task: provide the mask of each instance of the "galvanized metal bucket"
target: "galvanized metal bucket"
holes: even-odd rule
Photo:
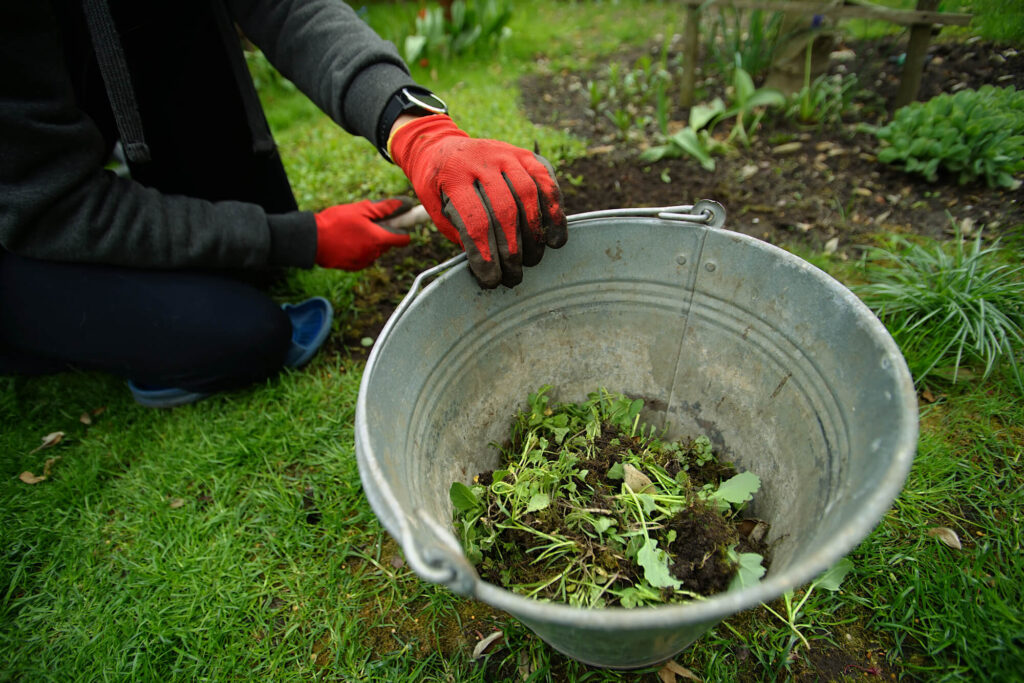
[[[756,239],[723,229],[723,207],[706,201],[690,206],[598,212],[571,216],[569,244],[546,255],[515,289],[480,290],[461,256],[422,273],[379,337],[367,362],[356,409],[356,450],[363,487],[376,515],[401,546],[410,567],[426,581],[440,583],[517,617],[556,649],[583,662],[604,667],[636,668],[671,658],[718,621],[805,584],[847,554],[875,527],[903,486],[917,441],[917,406],[911,378],[899,350],[877,318],[845,287],[799,258]],[[556,401],[577,401],[599,387],[646,400],[646,422],[666,427],[670,437],[707,435],[726,458],[763,479],[751,513],[770,522],[774,554],[771,570],[758,585],[697,602],[663,607],[591,610],[531,600],[480,580],[451,531],[450,485],[497,466],[497,452],[486,445],[507,438],[510,421],[531,391],[551,383]]]

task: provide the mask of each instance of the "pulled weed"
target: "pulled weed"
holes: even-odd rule
[[[695,599],[754,583],[764,574],[762,533],[745,535],[737,529],[738,515],[761,483],[751,472],[739,473],[717,462],[706,436],[687,443],[664,443],[638,421],[643,402],[603,391],[592,393],[583,404],[551,404],[546,385],[529,396],[529,410],[515,417],[509,443],[501,449],[501,468],[479,475],[471,487],[456,481],[449,492],[456,511],[456,528],[467,554],[483,578],[527,596],[596,608],[612,605],[632,607]]]

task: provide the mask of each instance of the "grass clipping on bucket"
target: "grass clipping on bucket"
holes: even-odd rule
[[[483,579],[529,597],[595,608],[614,606],[633,607],[687,601],[752,584],[764,575],[766,523],[741,517],[743,508],[760,486],[759,477],[718,462],[706,436],[687,442],[664,442],[638,420],[644,402],[602,390],[590,394],[585,402],[553,404],[546,385],[528,396],[529,409],[514,418],[509,442],[500,449],[499,469],[478,474],[471,487],[456,481],[450,488],[456,530],[467,556]]]

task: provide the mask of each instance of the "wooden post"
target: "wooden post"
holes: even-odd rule
[[[693,4],[686,4],[686,21],[684,29],[684,57],[685,67],[682,78],[680,103],[683,108],[690,108],[694,103],[696,74],[699,64],[699,8]]]
[[[899,90],[892,107],[897,109],[916,100],[918,96],[926,56],[932,29],[932,24],[919,23],[912,26],[907,48],[905,61]],[[916,9],[920,11],[935,11],[940,0],[918,0]]]

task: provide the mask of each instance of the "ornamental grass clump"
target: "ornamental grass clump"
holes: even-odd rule
[[[529,408],[515,417],[509,442],[500,448],[499,468],[478,474],[471,486],[456,481],[450,488],[456,531],[467,555],[483,579],[529,597],[595,608],[614,606],[633,607],[691,600],[755,583],[764,573],[766,523],[739,517],[759,487],[760,479],[750,471],[737,474],[733,468],[718,461],[706,436],[686,442],[664,442],[638,420],[644,402],[604,391],[592,392],[584,403],[552,403],[546,385],[528,397]]]
[[[984,84],[979,90],[964,89],[954,94],[943,94],[924,102],[916,102],[898,110],[888,125],[870,129],[883,144],[877,156],[881,162],[899,165],[908,173],[921,173],[929,182],[935,182],[941,170],[954,174],[961,185],[980,178],[991,187],[1017,188],[1021,182],[1013,176],[1024,171],[1024,92],[1016,91],[1013,87],[999,88]]]
[[[1005,361],[1018,383],[1024,389],[1024,378],[1018,356],[1024,348],[1024,268],[1015,254],[996,243],[983,247],[981,231],[973,240],[965,240],[960,231],[950,245],[932,241],[917,243],[900,236],[894,236],[891,249],[871,249],[865,254],[864,265],[868,284],[855,287],[855,291],[885,324],[903,353],[916,383],[920,386],[928,378],[940,378],[956,383],[965,365],[979,366],[986,378],[1000,361]]]

